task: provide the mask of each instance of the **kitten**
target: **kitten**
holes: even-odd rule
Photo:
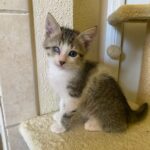
[[[61,133],[66,131],[70,126],[70,121],[75,112],[79,111],[86,120],[84,128],[89,131],[100,131],[102,130],[108,132],[120,132],[126,130],[128,123],[133,122],[139,121],[146,115],[148,108],[148,104],[144,103],[138,110],[134,111],[130,108],[122,91],[116,81],[110,69],[102,64],[95,63],[85,60],[85,56],[88,51],[89,46],[96,33],[96,27],[91,28],[81,33],[77,31],[59,26],[59,25],[56,21],[51,14],[48,13],[46,21],[46,33],[44,43],[44,47],[46,50],[48,57],[48,76],[50,83],[54,90],[60,97],[60,102],[59,106],[60,110],[53,115],[54,122],[51,126],[51,131],[57,133]]]

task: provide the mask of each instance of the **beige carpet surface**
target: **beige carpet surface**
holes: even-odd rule
[[[50,115],[45,115],[40,117],[34,118],[21,124],[20,127],[20,131],[23,137],[30,149],[31,150],[150,150],[150,116],[148,115],[146,119],[129,127],[127,131],[123,133],[114,133],[94,132],[89,132],[85,130],[84,130],[82,122],[74,119],[73,124],[71,130],[62,134],[56,134],[52,133],[49,129],[52,122],[51,115],[49,114]]]

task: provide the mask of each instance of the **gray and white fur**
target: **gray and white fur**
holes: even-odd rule
[[[70,126],[70,122],[77,110],[86,120],[84,128],[89,131],[100,131],[102,130],[108,132],[120,132],[126,130],[129,122],[135,122],[140,120],[146,115],[148,108],[147,102],[140,106],[137,111],[132,110],[128,104],[124,95],[121,89],[113,76],[113,73],[110,68],[104,65],[99,63],[95,63],[85,60],[85,55],[87,54],[89,46],[94,37],[96,33],[96,27],[91,28],[81,33],[77,31],[64,27],[60,27],[52,15],[48,13],[46,21],[46,31],[44,43],[44,47],[47,53],[48,57],[48,77],[51,85],[60,98],[59,111],[53,115],[54,122],[51,126],[51,131],[57,133],[61,133],[66,131]]]

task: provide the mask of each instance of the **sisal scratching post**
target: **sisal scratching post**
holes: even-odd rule
[[[150,102],[150,22],[149,20],[147,27],[147,35],[145,43],[144,51],[143,55],[143,59],[141,73],[140,85],[139,90],[138,96],[139,98],[139,102],[141,102],[142,100],[142,102],[146,100],[148,102]]]
[[[137,23],[135,22],[147,23],[147,37],[146,37],[142,61],[141,72],[140,82],[139,86],[138,95],[138,101],[139,103],[143,103],[145,101],[150,101],[150,6],[149,4],[145,4],[143,5],[124,5],[119,8],[109,16],[108,20],[110,24],[114,26],[128,22]]]

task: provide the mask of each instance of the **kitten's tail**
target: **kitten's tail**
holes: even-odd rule
[[[132,123],[135,122],[139,121],[145,118],[146,115],[148,111],[148,105],[149,104],[145,103],[143,104],[136,110],[135,111],[130,109],[129,114],[129,116],[128,121]]]

